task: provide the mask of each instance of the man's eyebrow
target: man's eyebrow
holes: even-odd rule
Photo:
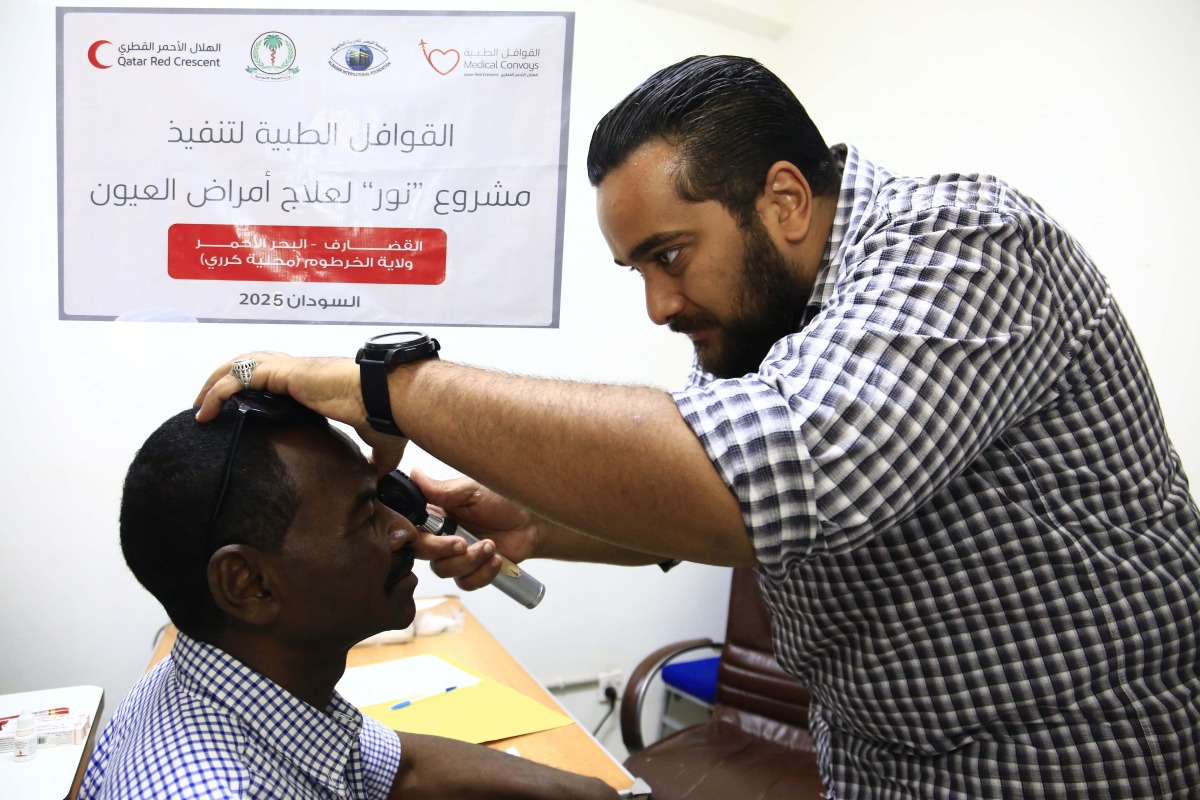
[[[645,238],[630,251],[629,257],[632,262],[636,262],[642,260],[651,252],[666,243],[684,234],[682,230],[658,232]],[[629,266],[616,259],[613,260],[620,266]]]
[[[351,512],[352,516],[357,514],[358,510],[365,505],[369,504],[379,497],[379,493],[378,484],[369,488],[365,488],[358,493],[355,497]]]

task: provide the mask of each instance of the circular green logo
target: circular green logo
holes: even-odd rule
[[[274,75],[289,71],[296,59],[296,48],[294,42],[286,35],[276,31],[261,34],[254,42],[251,49],[251,58],[256,68],[263,73]]]

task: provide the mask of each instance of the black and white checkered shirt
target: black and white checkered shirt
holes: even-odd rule
[[[1108,798],[1200,796],[1200,516],[1167,433],[1146,367],[1106,283],[1079,245],[1034,202],[991,176],[946,174],[925,178],[896,177],[839,145],[845,168],[835,224],[802,331],[776,343],[756,375],[721,381],[697,371],[676,402],[739,501],[757,553],[779,661],[814,692],[811,722],[823,776],[837,798]]]

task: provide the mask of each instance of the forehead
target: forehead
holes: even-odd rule
[[[376,485],[374,470],[359,448],[342,433],[332,428],[296,428],[281,433],[275,440],[276,447],[298,489],[301,502],[293,526],[310,519],[324,526],[337,523],[341,518],[352,513],[365,497],[374,493]]]
[[[597,216],[600,229],[616,261],[621,264],[630,264],[646,256],[653,247],[682,236],[702,236],[707,232],[721,231],[731,226],[733,218],[721,204],[714,200],[694,202],[681,199],[676,190],[676,178],[680,167],[675,146],[659,140],[644,144],[632,153],[627,160],[607,175],[597,188]]]
[[[616,195],[623,194],[631,191],[639,194],[664,193],[664,198],[679,199],[674,187],[674,180],[681,166],[676,147],[663,140],[653,140],[643,144],[630,153],[620,165],[610,171],[597,187],[601,197],[608,196],[616,200]]]
[[[600,228],[616,258],[621,261],[641,238],[652,233],[662,224],[659,220],[670,220],[689,205],[679,197],[675,189],[675,178],[678,168],[675,148],[661,140],[641,145],[618,167],[612,170],[597,187],[597,215]]]

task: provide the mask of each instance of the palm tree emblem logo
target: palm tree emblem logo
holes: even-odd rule
[[[254,42],[251,49],[252,66],[246,68],[247,72],[258,72],[270,75],[279,75],[285,73],[295,73],[300,70],[293,66],[297,53],[295,44],[289,36],[277,31],[272,31],[260,35]]]

